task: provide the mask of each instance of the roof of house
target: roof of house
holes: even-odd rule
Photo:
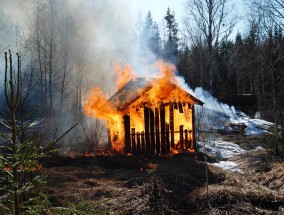
[[[130,105],[134,102],[144,93],[148,91],[153,87],[152,83],[154,79],[141,77],[140,77],[133,79],[128,82],[113,95],[108,101],[109,102],[119,111],[123,111],[124,110]],[[203,105],[203,102],[198,99],[187,92],[186,91],[187,94],[196,104]],[[185,91],[180,88],[179,89],[181,90],[185,92]],[[172,83],[171,83],[169,84],[176,85]]]

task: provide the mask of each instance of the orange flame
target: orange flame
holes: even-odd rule
[[[190,98],[186,92],[177,87],[178,86],[178,82],[176,78],[176,67],[173,65],[159,60],[154,66],[159,69],[159,73],[155,78],[151,79],[152,88],[131,104],[126,113],[122,113],[118,111],[107,102],[107,98],[99,88],[94,88],[87,100],[84,107],[84,111],[87,116],[107,121],[107,127],[110,133],[109,133],[113,148],[122,153],[125,145],[124,140],[124,131],[123,114],[130,114],[130,124],[131,128],[135,128],[135,131],[140,133],[145,131],[143,107],[140,111],[140,108],[144,105],[153,110],[158,107],[159,108],[161,103],[166,104],[174,104],[177,106],[174,110],[174,120],[175,124],[173,134],[174,132],[175,145],[178,149],[179,141],[179,131],[181,124],[185,130],[188,130],[188,138],[192,139],[192,124],[190,123],[192,119],[192,110],[185,104],[192,104],[193,102],[192,98]],[[127,65],[123,67],[116,65],[114,69],[118,77],[117,82],[117,90],[124,86],[127,82],[136,77],[131,66]],[[168,105],[165,109],[165,122],[170,125],[170,111]],[[177,149],[171,148],[172,153],[176,153]]]
[[[121,88],[128,82],[137,76],[134,73],[133,69],[130,65],[126,65],[123,69],[120,64],[116,64],[114,70],[118,77],[117,81],[116,82],[116,90],[120,89]]]
[[[84,111],[86,115],[95,118],[108,122],[107,125],[108,129],[110,129],[112,139],[115,139],[116,144],[115,145],[116,150],[121,151],[122,153],[123,147],[123,140],[121,135],[123,132],[123,119],[121,114],[117,111],[107,102],[107,98],[99,88],[94,88],[91,93],[86,102],[84,107]],[[114,144],[113,142],[113,146],[114,148]]]
[[[20,166],[16,169],[19,170],[24,171],[22,170],[29,172],[33,172],[38,171],[42,169],[42,165],[38,163],[34,164],[30,166]],[[4,170],[7,171],[11,171],[13,170],[12,167],[8,166],[4,167]]]

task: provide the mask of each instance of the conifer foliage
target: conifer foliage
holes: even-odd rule
[[[43,214],[43,211],[48,212],[42,208],[41,213],[34,213],[29,209],[35,200],[35,199],[44,197],[42,195],[38,196],[36,187],[44,181],[42,179],[37,172],[41,169],[41,164],[39,163],[39,159],[48,157],[58,150],[55,145],[72,129],[77,125],[73,126],[57,139],[43,146],[40,143],[39,139],[27,138],[23,138],[23,134],[26,133],[28,128],[39,119],[40,116],[33,116],[38,106],[34,107],[28,112],[21,116],[18,111],[21,97],[21,58],[17,53],[17,72],[14,71],[11,51],[9,53],[5,52],[5,65],[4,92],[6,111],[1,113],[0,125],[1,123],[0,137],[0,214],[11,214],[18,215],[23,214],[28,211],[33,214]]]
[[[169,10],[171,9],[169,7],[166,12],[166,16],[164,17],[166,21],[167,35],[167,40],[165,41],[164,54],[164,59],[172,63],[176,64],[177,62],[179,52],[178,51],[178,42],[179,40],[177,35],[178,33],[178,25],[175,19],[175,15],[173,11]]]

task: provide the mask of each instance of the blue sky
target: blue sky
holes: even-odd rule
[[[173,11],[175,12],[176,16],[178,22],[181,22],[182,17],[184,13],[183,4],[184,0],[131,0],[133,8],[138,12],[141,11],[143,16],[145,16],[148,11],[150,10],[152,14],[154,21],[159,22],[162,20],[166,13],[166,11],[168,7]]]

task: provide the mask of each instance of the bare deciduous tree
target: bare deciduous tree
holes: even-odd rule
[[[271,25],[277,25],[280,29],[284,30],[284,21],[283,23],[284,17],[284,0],[252,0],[247,3],[249,8],[250,8],[252,15],[253,13],[253,18],[257,18],[264,28],[268,29]]]
[[[206,43],[208,50],[208,70],[210,91],[212,92],[213,86],[213,48],[217,46],[220,40],[227,39],[231,33],[236,23],[236,19],[230,19],[230,13],[232,12],[232,8],[229,7],[230,0],[187,0],[185,4],[185,8],[187,16],[185,22],[186,28],[186,32],[193,42],[200,40],[200,38]]]
[[[273,116],[275,124],[275,149],[277,153],[279,138],[278,140],[279,132],[278,125],[281,125],[282,140],[282,144],[284,148],[284,135],[283,104],[282,106],[283,100],[281,96],[284,92],[282,87],[283,85],[284,76],[282,67],[284,58],[282,43],[282,32],[284,29],[284,0],[251,0],[248,5],[253,20],[257,20],[259,25],[265,35],[268,35],[268,41],[262,53],[263,59],[267,64],[263,66],[257,75],[263,77],[263,69],[267,71],[267,77],[263,84],[264,85],[267,80],[271,80],[270,85],[266,89],[269,93],[269,100],[272,105],[273,109]],[[271,105],[268,106],[267,111],[271,109]],[[273,35],[273,30],[275,31]]]
[[[65,8],[65,9],[62,14],[61,32],[60,37],[62,61],[62,65],[60,77],[61,78],[60,85],[60,96],[59,113],[61,113],[63,108],[63,107],[68,100],[67,88],[70,82],[71,63],[72,57],[72,44],[73,28],[74,24],[68,8]]]

